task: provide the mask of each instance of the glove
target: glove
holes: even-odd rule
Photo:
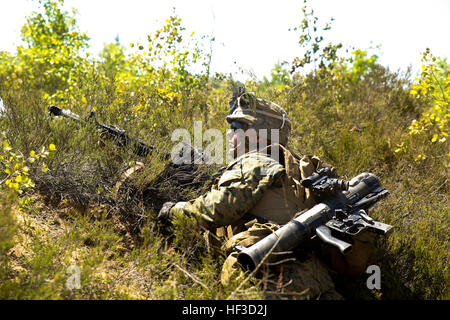
[[[169,215],[170,209],[177,203],[173,202],[165,202],[160,210],[156,219],[164,223],[166,223],[170,222],[170,213]]]

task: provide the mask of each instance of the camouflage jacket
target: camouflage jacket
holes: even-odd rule
[[[178,202],[169,212],[175,219],[180,216],[187,216],[195,219],[199,225],[203,226],[210,230],[235,223],[240,219],[262,198],[263,194],[273,183],[276,180],[282,176],[284,172],[284,167],[277,161],[266,155],[256,152],[252,152],[243,155],[228,165],[218,182],[210,191],[194,200],[187,202]]]
[[[178,202],[170,211],[170,215],[175,219],[182,217],[194,220],[200,225],[211,231],[223,226],[231,225],[237,222],[253,209],[269,190],[273,189],[274,185],[282,183],[295,193],[299,203],[299,208],[309,208],[315,203],[308,192],[301,187],[299,180],[310,175],[324,164],[316,157],[306,156],[301,158],[282,147],[281,158],[280,162],[270,157],[267,153],[259,152],[246,153],[229,164],[216,185],[208,193],[188,202]]]

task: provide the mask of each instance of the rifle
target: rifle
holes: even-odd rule
[[[88,120],[93,120],[97,128],[101,130],[101,132],[107,134],[114,139],[114,143],[119,146],[124,148],[131,145],[133,152],[139,156],[144,157],[153,152],[158,152],[155,146],[147,144],[143,141],[137,138],[130,137],[126,132],[112,125],[109,125],[98,122],[96,118],[95,112],[91,111]],[[183,148],[178,152],[182,155],[184,160],[186,156],[191,157],[185,160],[189,163],[197,163],[197,159],[207,162],[211,159],[208,155],[188,144],[181,142],[183,144]],[[50,106],[48,109],[50,116],[63,116],[79,122],[83,121],[78,115],[68,110],[63,109],[56,106]],[[166,159],[170,158],[171,153],[166,153],[163,157]]]
[[[102,132],[107,134],[114,139],[114,143],[119,146],[123,147],[127,147],[131,144],[133,152],[139,156],[145,157],[153,151],[155,150],[155,146],[147,144],[143,141],[139,139],[130,137],[125,131],[119,129],[112,125],[109,125],[98,122],[96,118],[95,112],[92,111],[89,116],[88,120],[93,120],[97,128],[99,128]],[[63,116],[69,118],[78,122],[82,122],[81,121],[80,117],[69,110],[62,109],[56,106],[50,106],[48,109],[50,116]]]
[[[316,235],[323,241],[336,247],[344,254],[350,253],[352,245],[346,240],[365,230],[388,236],[392,231],[392,226],[373,220],[366,212],[376,203],[390,193],[382,187],[379,180],[373,173],[362,173],[349,181],[341,180],[329,177],[331,172],[329,168],[323,168],[311,176],[301,181],[303,186],[310,189],[319,199],[319,203],[305,212],[299,215],[276,231],[248,248],[242,247],[235,247],[239,252],[238,261],[243,267],[253,270],[262,262],[271,263],[278,261],[282,255],[309,240]]]

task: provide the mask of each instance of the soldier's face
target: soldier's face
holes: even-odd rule
[[[248,125],[244,123],[234,121],[231,125],[231,129],[229,132],[229,146],[230,154],[235,158],[240,156],[245,153],[249,152],[249,149],[253,149],[251,146],[257,147],[258,138],[255,130],[248,130],[251,129]]]

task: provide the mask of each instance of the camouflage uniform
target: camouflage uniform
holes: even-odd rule
[[[224,238],[224,242],[221,249],[228,256],[222,269],[221,280],[224,285],[228,283],[233,273],[243,273],[237,266],[235,245],[250,246],[291,220],[295,214],[312,207],[316,203],[312,194],[301,186],[300,181],[325,165],[319,158],[311,156],[299,157],[285,147],[290,129],[291,123],[285,111],[279,106],[271,102],[247,94],[238,98],[237,107],[226,119],[230,122],[237,119],[246,122],[254,129],[280,129],[279,140],[281,145],[273,144],[264,150],[249,152],[244,154],[228,165],[216,185],[206,194],[188,202],[180,202],[171,208],[169,213],[172,219],[187,218],[202,227]],[[270,267],[270,272],[266,273],[264,284],[268,298],[284,295],[293,298],[311,298],[324,297],[334,299],[343,298],[335,291],[329,268],[315,256],[311,255],[302,261],[287,262],[277,266]],[[279,147],[280,160],[271,157],[273,147]]]

